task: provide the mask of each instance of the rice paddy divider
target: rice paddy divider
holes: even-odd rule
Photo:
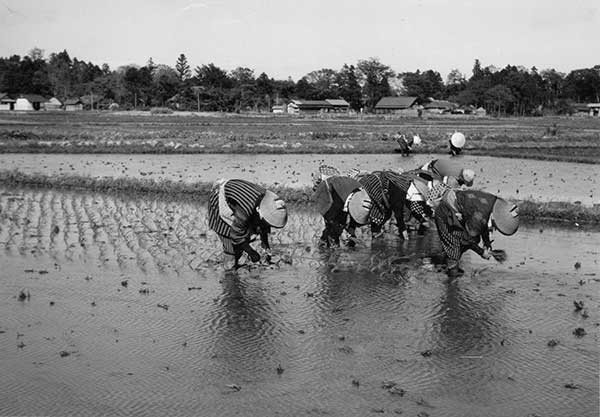
[[[94,178],[86,176],[71,175],[51,176],[40,174],[27,174],[14,169],[9,171],[0,171],[0,183],[6,186],[22,186],[38,188],[49,188],[85,190],[97,192],[133,195],[150,195],[177,201],[193,201],[206,203],[215,183],[209,182],[186,183],[167,180],[158,181],[151,179],[123,178]],[[566,202],[544,202],[528,200],[513,200],[519,207],[521,218],[527,222],[557,222],[577,225],[600,225],[600,205],[587,206]],[[301,206],[309,206],[313,188],[307,186],[295,188],[290,187],[265,185],[290,204]]]

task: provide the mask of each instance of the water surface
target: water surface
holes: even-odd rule
[[[382,240],[372,242],[367,231],[359,233],[362,242],[356,249],[318,250],[315,242],[323,223],[310,209],[293,209],[288,226],[272,237],[277,265],[242,268],[236,274],[222,270],[217,238],[206,228],[206,207],[192,203],[112,196],[107,194],[0,187],[0,388],[0,415],[308,415],[361,416],[383,412],[442,416],[571,415],[597,417],[598,413],[599,231],[525,226],[513,237],[496,236],[495,247],[507,249],[509,260],[503,265],[468,254],[463,259],[465,276],[449,284],[434,262],[440,250],[436,235],[414,236],[407,243],[396,239],[394,229]],[[580,338],[572,333],[579,326],[588,333]],[[575,312],[574,301],[583,301],[584,310]],[[21,290],[30,297],[19,300]]]
[[[312,185],[311,175],[323,163],[335,166],[344,171],[355,169],[371,171],[381,169],[414,169],[435,158],[447,158],[447,155],[433,155],[417,154],[406,158],[391,153],[387,154],[334,154],[330,155],[306,154],[271,155],[265,154],[215,154],[149,155],[55,154],[0,154],[0,166],[5,170],[17,169],[26,173],[39,173],[52,176],[63,175],[82,175],[94,178],[114,177],[147,178],[159,181],[165,179],[190,183],[201,181],[213,181],[219,178],[242,178],[270,185],[279,184],[294,187]],[[553,201],[580,202],[585,205],[600,204],[599,183],[600,165],[562,162],[513,159],[465,155],[455,159],[476,172],[475,187],[511,199],[532,199],[538,201]]]

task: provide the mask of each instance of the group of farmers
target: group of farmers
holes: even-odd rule
[[[504,256],[503,251],[493,250],[490,234],[494,229],[507,236],[515,233],[519,225],[518,207],[495,195],[470,188],[475,180],[474,170],[462,166],[456,159],[436,159],[418,168],[404,172],[385,170],[370,172],[358,171],[343,175],[333,167],[321,166],[315,181],[314,192],[312,199],[325,224],[319,243],[321,247],[335,247],[340,245],[340,238],[345,230],[348,235],[347,246],[355,246],[357,239],[355,232],[357,227],[369,225],[374,239],[382,235],[384,224],[394,215],[400,239],[408,239],[407,218],[417,229],[426,230],[434,222],[447,260],[447,274],[452,278],[462,275],[464,271],[459,267],[459,261],[463,253],[470,249],[487,260],[492,256],[500,260]],[[261,248],[270,250],[268,236],[272,228],[281,228],[285,226],[288,216],[285,202],[274,193],[261,186],[242,179],[232,179],[219,182],[212,191],[209,201],[209,226],[222,240],[224,253],[232,256],[235,268],[244,252],[252,262],[260,261],[260,255],[251,245],[253,236],[259,235]]]

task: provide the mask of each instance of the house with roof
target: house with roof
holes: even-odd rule
[[[588,103],[587,106],[589,111],[589,115],[592,116],[600,116],[600,103]]]
[[[311,114],[327,112],[334,107],[325,100],[308,100],[294,99],[288,104],[287,108],[287,112],[291,114]]]
[[[65,107],[65,111],[82,111],[83,109],[83,103],[80,98],[70,98],[65,101],[64,105]]]
[[[480,107],[476,109],[475,109],[472,114],[473,114],[476,116],[486,116],[487,114],[486,108]]]
[[[431,99],[428,103],[423,106],[424,110],[430,113],[440,114],[452,112],[459,107],[458,104],[445,100],[439,100]]]
[[[350,105],[346,100],[339,98],[341,99],[326,99],[325,101],[331,105],[331,109],[328,111],[332,111],[338,113],[348,113],[350,109]]]
[[[281,114],[286,113],[287,109],[288,108],[284,105],[273,105],[272,108],[272,113],[277,114]]]
[[[350,109],[350,104],[344,99],[339,98],[337,99],[313,100],[294,99],[287,105],[287,112],[291,114],[330,113],[347,113]]]
[[[417,101],[417,97],[407,96],[396,96],[394,97],[390,96],[388,97],[384,97],[379,100],[375,107],[375,113],[381,114],[390,113],[398,113],[405,112],[409,110],[415,110],[416,114]]]
[[[14,110],[14,108],[16,100],[12,99],[8,95],[4,93],[0,93],[0,110],[6,110],[11,111],[9,110]]]
[[[570,107],[572,110],[573,114],[582,116],[585,115],[589,115],[589,109],[586,103],[569,103]]]
[[[54,97],[52,97],[44,103],[43,104],[44,109],[48,111],[52,111],[61,110],[63,104],[62,103],[58,98]]]
[[[452,109],[451,113],[453,114],[457,114],[470,115],[475,114],[475,113],[477,109],[476,107],[470,104],[469,105],[465,105],[456,107],[457,108]]]
[[[17,98],[15,103],[14,110],[19,111],[38,111],[43,108],[43,104],[47,101],[43,96],[35,94],[22,94]]]

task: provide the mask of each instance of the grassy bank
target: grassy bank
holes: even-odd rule
[[[15,171],[1,171],[0,176],[0,183],[6,186],[21,186],[43,188],[51,188],[83,190],[131,195],[147,195],[163,198],[200,201],[205,202],[213,186],[213,183],[203,182],[188,184],[166,180],[158,182],[150,179],[113,178],[93,178],[81,176],[58,176],[30,175]],[[539,202],[528,200],[517,201],[519,206],[521,218],[527,222],[554,222],[584,225],[600,225],[600,205],[591,207],[565,202]],[[270,188],[290,204],[309,205],[312,192],[311,187],[294,188],[278,186]]]
[[[424,153],[442,153],[447,151],[449,137],[455,131],[462,131],[467,137],[466,152],[484,155],[600,163],[600,118],[507,118],[503,119],[458,117],[404,118],[383,116],[330,117],[326,118],[264,115],[159,115],[98,112],[66,113],[0,113],[0,152],[65,153],[305,153],[392,153],[398,148],[393,135],[402,133],[408,136],[418,134],[423,140],[423,145],[414,151]],[[556,134],[549,134],[549,128],[556,126]]]

